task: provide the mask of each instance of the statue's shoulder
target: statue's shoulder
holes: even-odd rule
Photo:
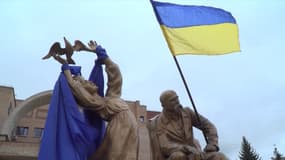
[[[192,114],[190,113],[194,111],[187,106],[185,107],[184,108],[183,106],[182,111],[187,113],[188,114]]]
[[[196,116],[193,110],[188,107],[184,107],[183,109],[182,107],[182,112],[183,116],[191,118],[191,119]]]

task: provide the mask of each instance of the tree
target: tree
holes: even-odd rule
[[[272,160],[285,160],[285,156],[284,158],[281,153],[277,150],[277,147],[275,147],[273,152],[274,156],[275,157],[271,157]]]
[[[248,142],[244,136],[243,135],[241,147],[241,151],[239,153],[240,155],[239,156],[240,160],[262,160],[261,158],[252,147],[249,142]]]

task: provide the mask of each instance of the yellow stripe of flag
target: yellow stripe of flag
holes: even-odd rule
[[[230,23],[221,23],[223,24],[210,25],[196,26],[181,28],[168,28],[161,24],[161,28],[165,37],[169,47],[173,55],[193,54],[200,55],[217,55],[240,51],[240,48],[238,38],[238,29],[236,24]]]

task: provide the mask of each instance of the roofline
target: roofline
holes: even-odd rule
[[[14,105],[15,108],[17,104],[16,103],[16,98],[15,91],[14,87],[10,86],[8,86],[0,85],[0,87],[5,88],[12,89],[12,93],[14,100],[15,107]]]
[[[6,88],[10,88],[14,90],[14,87],[10,86],[8,86],[0,85],[0,87]]]

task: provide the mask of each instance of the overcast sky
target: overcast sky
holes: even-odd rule
[[[63,35],[72,42],[77,39],[87,43],[91,39],[95,40],[105,48],[112,59],[120,65],[123,76],[123,98],[132,101],[139,100],[141,104],[146,105],[148,110],[161,111],[159,100],[160,93],[167,89],[175,89],[179,95],[182,104],[192,107],[182,81],[153,12],[151,5],[148,0],[80,0],[60,1],[14,0],[8,1],[1,0],[0,5],[0,40],[1,44],[0,71],[0,85],[14,86],[17,99],[25,99],[39,92],[52,89],[58,77],[60,70],[60,65],[51,58],[45,61],[41,60],[55,41],[63,42]],[[201,56],[187,55],[177,57],[186,78],[199,113],[203,114],[215,124],[219,131],[221,151],[233,160],[238,158],[242,136],[246,137],[259,154],[265,159],[270,159],[275,143],[281,152],[285,154],[285,129],[284,125],[285,115],[285,79],[284,75],[285,25],[285,0],[242,0],[238,1],[218,0],[214,1],[198,0],[168,0],[168,2],[196,5],[206,5],[224,9],[231,12],[236,19],[239,26],[239,32],[241,48],[241,52],[219,56]],[[74,59],[82,68],[83,75],[87,78],[93,65],[93,60],[96,56],[87,52],[74,54]],[[204,145],[202,137],[198,131],[196,135]]]

